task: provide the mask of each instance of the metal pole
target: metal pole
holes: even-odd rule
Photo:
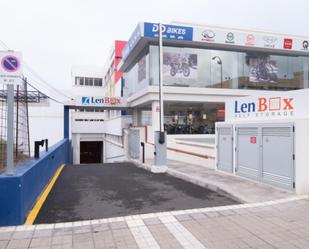
[[[162,30],[162,26],[160,22],[159,25],[159,93],[160,111],[160,132],[164,131],[164,114],[163,97],[163,47]]]
[[[16,138],[15,144],[16,142],[15,147],[15,156],[17,159],[18,155],[18,136],[19,136],[18,132],[19,128],[18,124],[19,120],[19,85],[17,85],[16,103],[16,136],[15,140]]]
[[[220,64],[221,68],[221,89],[223,86],[223,70],[222,59]]]
[[[29,122],[29,118],[28,101],[27,79],[26,77],[24,80],[23,78],[25,93],[25,99],[26,107],[27,123],[27,128],[28,144],[28,154],[29,158],[31,156],[30,147],[31,146],[30,143],[30,139]]]
[[[13,157],[14,149],[14,85],[12,84],[8,84],[7,87],[7,163],[6,174],[9,175],[13,175],[14,161]]]

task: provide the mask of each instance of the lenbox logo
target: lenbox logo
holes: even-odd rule
[[[91,96],[91,97],[86,96],[82,96],[81,99],[81,104],[87,106],[105,106],[120,105],[122,104],[121,99],[122,98],[116,97],[95,97]]]
[[[293,102],[294,98],[290,98],[274,97],[269,98],[261,97],[256,100],[256,101],[244,103],[239,103],[239,101],[235,101],[234,104],[234,112],[237,118],[238,117],[244,117],[244,113],[246,117],[249,117],[251,113],[256,115],[256,117],[265,115],[266,116],[282,116],[293,115],[294,107]]]
[[[89,105],[90,103],[90,98],[88,97],[82,97],[82,104],[85,105]]]

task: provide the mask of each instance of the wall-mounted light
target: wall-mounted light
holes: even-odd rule
[[[206,120],[207,119],[207,115],[205,114],[203,114],[202,117],[203,120]]]

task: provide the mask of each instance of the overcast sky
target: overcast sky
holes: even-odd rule
[[[4,42],[12,49],[21,51],[27,64],[31,67],[49,83],[60,89],[70,88],[70,70],[72,65],[104,65],[114,40],[119,39],[127,40],[139,21],[161,22],[167,23],[174,20],[232,27],[246,28],[309,36],[309,17],[308,13],[309,1],[305,0],[295,0],[291,1],[283,0],[158,0],[154,1],[140,0],[115,1],[93,0],[0,0],[0,40]],[[52,95],[57,97],[56,92]],[[45,85],[39,88],[44,89]],[[4,48],[0,45],[0,50]]]

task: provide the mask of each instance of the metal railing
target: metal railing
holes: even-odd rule
[[[14,156],[14,165],[30,157],[29,127],[28,101],[27,83],[24,81],[21,85],[15,86],[14,93]],[[7,107],[7,86],[3,84],[0,88],[0,172],[4,171],[7,165]]]

